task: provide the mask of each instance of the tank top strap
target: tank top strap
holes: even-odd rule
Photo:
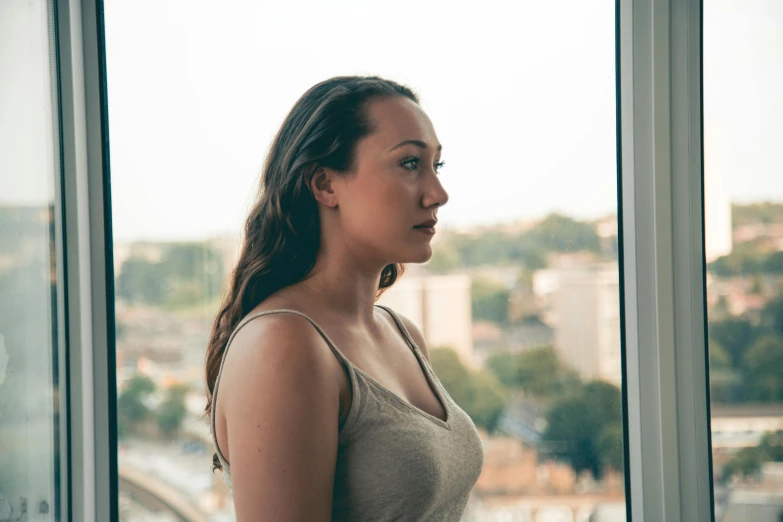
[[[217,454],[222,461],[227,462],[218,445],[215,427],[215,421],[216,415],[214,414],[216,406],[220,380],[222,374],[223,368],[231,343],[238,332],[247,324],[251,321],[259,317],[284,313],[288,313],[301,316],[309,322],[321,336],[334,354],[351,374],[354,367],[350,362],[341,352],[320,326],[314,320],[304,313],[295,310],[287,309],[275,309],[260,312],[250,315],[240,321],[233,331],[226,344],[221,360],[212,395],[212,412],[210,416],[210,425],[213,439]]]
[[[398,315],[390,308],[386,306],[376,304],[375,306],[384,310],[391,316],[398,328],[402,334],[405,340],[412,351],[417,352],[421,350],[419,348],[413,340],[408,330]]]

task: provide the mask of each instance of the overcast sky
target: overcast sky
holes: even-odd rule
[[[417,90],[444,147],[443,181],[452,199],[439,215],[445,224],[458,226],[538,217],[555,210],[583,218],[598,217],[616,210],[614,1],[561,0],[557,2],[492,0],[480,2],[404,0],[393,3],[355,0],[265,2],[181,0],[105,0],[114,233],[117,239],[195,239],[223,233],[237,234],[255,194],[263,158],[272,137],[295,100],[314,83],[337,74],[376,73],[407,84]],[[783,200],[783,13],[783,2],[776,0],[705,0],[705,116],[708,177],[724,177],[727,195],[734,201]],[[45,178],[30,176],[11,185],[0,181],[0,200],[14,202],[34,201]],[[2,123],[0,143],[14,131]],[[23,111],[13,107],[3,95],[3,109]]]

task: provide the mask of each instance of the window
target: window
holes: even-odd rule
[[[203,415],[203,363],[205,346],[225,278],[236,258],[242,222],[255,193],[264,153],[289,108],[310,85],[337,74],[380,74],[414,87],[444,146],[443,181],[452,199],[439,215],[442,224],[429,265],[413,267],[381,300],[418,324],[428,339],[433,366],[447,390],[480,428],[485,446],[485,466],[465,515],[467,520],[575,520],[625,521],[625,498],[617,209],[615,47],[615,12],[612,3],[491,2],[478,11],[447,2],[396,4],[394,9],[373,2],[242,3],[219,9],[201,4],[158,3],[153,17],[146,3],[106,1],[107,64],[112,163],[114,258],[116,272],[117,360],[121,518],[130,521],[149,516],[132,478],[142,473],[148,489],[164,484],[205,516],[230,517],[231,501],[219,475],[210,473],[211,441]]]
[[[779,59],[783,50],[783,5],[777,2],[754,1],[738,3],[721,0],[707,0],[704,4],[705,237],[707,262],[707,297],[712,415],[712,443],[716,520],[767,520],[777,522],[783,515],[783,313],[783,178],[780,174],[782,162],[780,143],[783,138],[783,62]]]
[[[200,378],[204,341],[226,271],[235,258],[239,227],[253,197],[265,147],[290,105],[305,88],[334,73],[380,73],[417,87],[449,156],[442,176],[453,199],[443,211],[435,259],[404,277],[386,299],[424,328],[445,381],[456,373],[486,401],[478,412],[452,383],[451,392],[485,429],[490,470],[506,455],[511,472],[478,485],[465,518],[497,520],[570,520],[656,522],[779,518],[777,381],[766,372],[777,364],[772,303],[776,302],[775,230],[780,192],[775,171],[780,131],[779,9],[774,3],[705,1],[703,54],[701,0],[618,0],[615,7],[582,3],[484,3],[480,8],[416,3],[377,13],[374,3],[256,5],[80,0],[53,3],[12,0],[0,6],[0,407],[0,520],[232,520],[226,490],[208,473],[209,451]],[[541,388],[582,400],[617,399],[616,388],[584,385],[596,376],[624,384],[622,430],[617,430],[619,407],[594,408],[615,418],[581,417],[594,425],[579,438],[591,451],[568,455],[569,437],[556,436],[554,411],[573,413],[579,403],[546,404],[524,370],[532,359],[555,376]],[[574,457],[594,456],[599,446],[602,480],[573,478]],[[289,26],[313,23],[350,24],[351,31],[290,33]],[[466,319],[450,330],[439,329],[437,313],[447,306]],[[556,483],[566,486],[567,506],[530,485]],[[491,135],[500,116],[520,123],[503,135]],[[572,348],[578,329],[596,360]],[[514,471],[520,462],[538,470],[532,478]],[[508,390],[522,374],[524,394]]]
[[[51,3],[46,1],[12,1],[0,3],[0,127],[0,520],[61,520],[64,515],[61,503],[67,471],[67,452],[65,426],[62,407],[67,397],[62,368],[64,354],[61,247],[62,243],[59,195],[60,159],[56,74]]]

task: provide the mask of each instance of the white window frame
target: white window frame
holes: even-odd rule
[[[68,362],[68,396],[69,486],[62,508],[72,521],[118,521],[118,508],[116,422],[116,380],[115,371],[113,287],[113,272],[108,177],[108,129],[105,107],[106,99],[102,1],[61,0],[55,2],[56,12],[62,143],[66,299]]]
[[[709,397],[707,368],[703,233],[701,39],[701,0],[617,0],[619,86],[618,141],[624,331],[626,443],[628,511],[633,522],[698,522],[712,520]],[[117,521],[116,389],[114,359],[113,269],[111,235],[104,46],[101,0],[64,0],[57,2],[65,215],[65,257],[68,334],[70,493],[63,496],[73,521]]]
[[[629,509],[633,522],[691,522],[712,520],[709,396],[707,373],[705,279],[703,247],[703,160],[701,62],[701,0],[619,0],[620,153],[625,344]]]

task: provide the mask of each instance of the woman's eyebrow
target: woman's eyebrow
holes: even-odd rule
[[[425,142],[418,140],[405,140],[395,146],[388,151],[391,152],[398,148],[408,144],[412,144],[418,146],[418,147],[427,150],[428,146]],[[438,144],[437,151],[441,151],[443,146]]]

